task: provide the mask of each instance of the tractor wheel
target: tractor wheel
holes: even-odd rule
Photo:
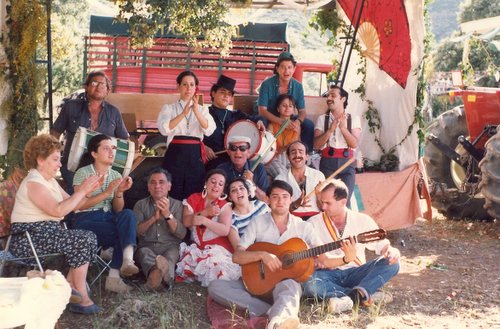
[[[427,173],[430,180],[432,204],[432,206],[449,218],[456,219],[470,218],[479,219],[489,218],[488,213],[483,209],[484,202],[483,198],[468,191],[464,191],[462,184],[466,177],[466,171],[458,164],[449,158],[430,142],[426,141],[424,153],[424,161]],[[428,133],[434,135],[443,143],[453,149],[464,157],[468,157],[468,153],[463,150],[457,140],[460,135],[468,136],[468,132],[464,110],[462,106],[460,106],[443,113],[434,120],[428,127]]]
[[[485,199],[485,204],[484,206],[489,214],[496,219],[500,219],[500,125],[497,128],[497,133],[488,140],[485,146],[486,154],[479,164],[481,169],[481,181],[480,185],[481,191]]]

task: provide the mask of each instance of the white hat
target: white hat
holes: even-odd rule
[[[229,145],[229,144],[241,142],[245,142],[251,145],[251,139],[248,137],[244,136],[240,136],[236,135],[237,136],[231,136],[228,138],[226,147],[230,146]]]

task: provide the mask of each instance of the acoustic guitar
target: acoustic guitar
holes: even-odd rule
[[[257,242],[246,249],[249,251],[265,251],[275,255],[282,261],[282,269],[272,272],[266,267],[263,261],[254,262],[242,265],[242,279],[247,291],[254,295],[258,296],[265,295],[271,291],[277,283],[285,279],[293,279],[299,282],[304,282],[311,276],[314,270],[314,261],[313,257],[340,248],[341,242],[348,239],[347,238],[309,249],[306,243],[301,238],[292,238],[280,245],[264,242]],[[356,243],[366,243],[380,240],[386,238],[386,232],[382,229],[378,229],[359,234],[355,238]]]

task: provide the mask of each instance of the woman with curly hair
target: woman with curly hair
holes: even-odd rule
[[[93,175],[84,180],[80,186],[76,188],[74,194],[70,196],[61,188],[55,178],[61,166],[61,145],[55,137],[47,134],[43,134],[31,138],[26,145],[23,156],[25,166],[29,171],[28,175],[22,182],[16,194],[16,199],[11,218],[12,224],[11,231],[13,235],[11,251],[17,257],[32,257],[31,247],[25,235],[16,233],[29,232],[35,248],[40,254],[62,253],[70,267],[67,277],[69,283],[73,290],[69,306],[69,311],[85,314],[99,313],[100,309],[89,297],[86,287],[86,277],[89,265],[96,252],[97,246],[97,239],[94,233],[86,230],[69,230],[61,227],[61,222],[66,215],[78,207],[82,202],[87,194],[95,190],[99,186],[98,176]]]

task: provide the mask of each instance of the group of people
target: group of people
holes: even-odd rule
[[[271,271],[281,270],[281,260],[272,253],[246,250],[256,241],[280,244],[293,237],[302,238],[311,248],[344,238],[341,249],[316,257],[316,271],[304,285],[304,295],[329,301],[331,312],[345,311],[357,304],[369,305],[381,287],[398,272],[399,251],[386,240],[367,245],[356,242],[352,237],[378,227],[369,216],[349,210],[348,205],[354,185],[354,166],[349,166],[339,174],[340,180],[325,178],[352,158],[361,131],[359,118],[345,113],[349,94],[340,87],[332,86],[327,97],[327,110],[314,125],[306,116],[303,87],[293,76],[296,63],[291,53],[283,52],[278,58],[273,76],[265,80],[260,87],[258,102],[259,115],[249,117],[240,111],[228,109],[235,92],[235,80],[222,74],[211,90],[212,105],[207,109],[198,103],[197,91],[199,80],[192,71],[183,71],[177,78],[180,100],[162,107],[158,117],[158,129],[167,139],[167,148],[162,167],[153,169],[147,176],[148,196],[137,202],[132,210],[124,208],[124,193],[134,185],[130,177],[122,177],[113,167],[116,149],[112,137],[127,139],[128,134],[118,109],[104,100],[111,88],[109,80],[103,72],[90,72],[85,82],[85,94],[64,103],[50,135],[44,134],[31,138],[24,151],[24,161],[29,173],[20,186],[12,216],[12,231],[29,231],[37,249],[47,252],[60,252],[65,256],[70,267],[67,278],[73,290],[69,310],[90,315],[101,311],[90,299],[85,283],[88,267],[98,249],[112,247],[113,253],[105,289],[124,294],[133,289],[121,279],[143,272],[146,278],[145,289],[157,291],[172,285],[175,280],[200,281],[214,300],[227,306],[247,309],[251,316],[269,315],[269,328],[296,328],[298,324],[298,307],[302,292],[302,285],[290,278],[275,285],[271,301],[248,294],[241,280],[241,265],[259,261]],[[262,134],[267,128],[275,134],[286,121],[281,137],[277,137],[278,157],[270,164],[253,166],[249,159],[253,139],[237,133],[225,138],[230,125],[241,119],[253,120]],[[69,172],[66,166],[72,140],[80,126],[97,132],[89,141],[86,153],[75,173]],[[22,236],[14,236],[12,250],[17,255],[29,254],[29,246]],[[310,167],[307,163],[311,149],[321,149],[320,171]],[[59,222],[72,213],[72,229],[62,229]],[[380,257],[365,263],[365,248],[374,250]],[[61,188],[56,180],[59,169],[66,184],[66,190]],[[59,135],[66,134],[66,142],[62,156]]]

